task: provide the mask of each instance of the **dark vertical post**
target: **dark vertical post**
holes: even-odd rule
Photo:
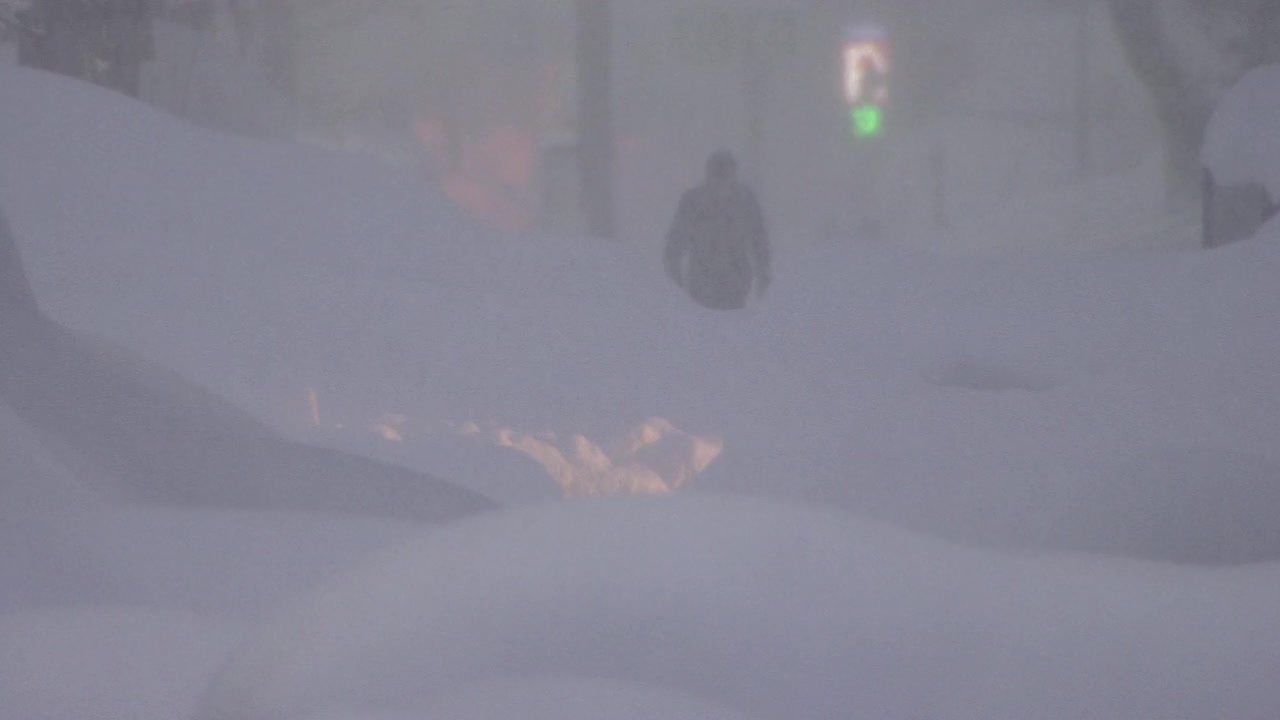
[[[763,167],[763,109],[765,90],[765,73],[767,65],[762,59],[761,36],[768,31],[764,23],[768,19],[762,14],[753,14],[741,23],[740,43],[743,95],[745,107],[747,142],[747,169],[758,174]]]
[[[610,238],[615,237],[614,152],[611,68],[612,64],[611,21],[610,0],[575,0],[577,87],[577,141],[582,204],[588,231],[594,235]]]

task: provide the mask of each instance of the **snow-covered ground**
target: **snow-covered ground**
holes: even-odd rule
[[[434,530],[388,520],[192,507],[150,508],[105,501],[100,469],[15,413],[0,415],[0,718],[277,718],[550,716],[609,717],[1272,718],[1278,713],[1280,509],[1279,388],[1280,228],[1212,253],[1187,252],[1181,237],[1068,255],[1034,251],[1063,229],[993,212],[991,247],[1025,247],[1018,255],[941,255],[920,248],[949,246],[944,234],[899,246],[775,237],[776,283],[763,302],[736,316],[696,309],[661,277],[655,241],[499,236],[470,225],[412,177],[326,151],[237,139],[191,128],[121,97],[58,78],[0,66],[0,196],[38,298],[51,317],[168,367],[298,440],[345,447],[446,477],[521,507]],[[558,502],[555,480],[510,446],[592,471],[572,478],[619,484],[648,468],[646,488],[680,475],[686,487],[671,498]],[[1018,199],[1025,208],[1066,205],[1104,218],[1149,195],[1116,179],[1106,186],[1064,187]],[[1182,567],[1169,560],[1239,567]]]
[[[588,501],[496,514],[403,546],[335,579],[311,599],[287,613],[238,651],[207,697],[199,719],[303,717],[327,708],[426,709],[431,701],[476,678],[544,677],[623,678],[704,698],[752,717],[991,718],[1271,717],[1278,705],[1272,677],[1280,662],[1280,609],[1263,598],[1280,590],[1280,574],[1274,566],[1246,572],[1179,569],[1126,562],[997,555],[945,546],[839,513],[724,497]]]

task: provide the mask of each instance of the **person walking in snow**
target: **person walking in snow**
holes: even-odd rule
[[[762,296],[770,282],[770,251],[763,213],[753,191],[737,178],[737,164],[732,154],[724,149],[711,154],[706,164],[706,179],[702,184],[685,192],[681,199],[668,233],[664,256],[665,269],[676,285],[684,289],[694,301],[710,309],[731,310],[743,308],[754,286],[757,297]]]

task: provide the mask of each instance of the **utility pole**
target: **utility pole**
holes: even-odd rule
[[[737,48],[737,60],[740,64],[742,95],[744,110],[746,137],[746,169],[751,170],[762,166],[759,156],[762,145],[760,108],[763,85],[761,81],[761,64],[758,57],[759,53],[756,37],[759,30],[758,17],[751,13],[741,24],[742,29]]]
[[[582,207],[589,233],[600,237],[611,238],[616,236],[614,184],[614,139],[612,105],[612,57],[610,0],[575,0],[577,92],[577,145]]]

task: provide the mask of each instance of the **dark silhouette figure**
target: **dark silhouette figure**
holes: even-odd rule
[[[737,179],[737,163],[728,151],[720,150],[707,160],[706,181],[683,194],[668,234],[664,257],[666,271],[675,283],[686,290],[693,300],[708,308],[720,310],[743,309],[754,285],[757,296],[762,295],[770,283],[770,252],[763,214],[753,191]]]

